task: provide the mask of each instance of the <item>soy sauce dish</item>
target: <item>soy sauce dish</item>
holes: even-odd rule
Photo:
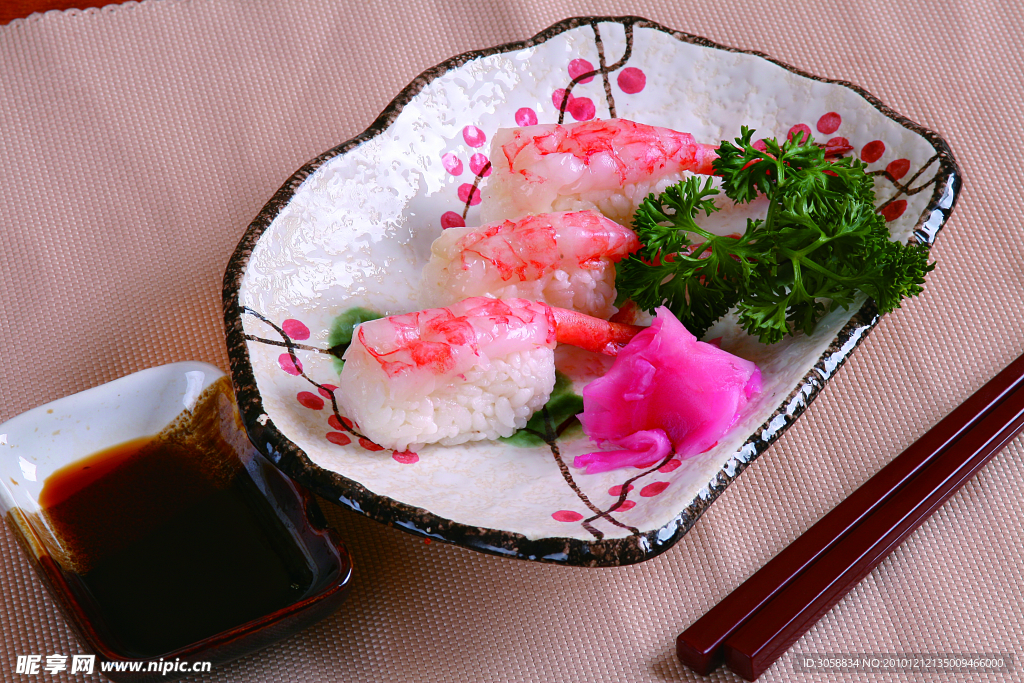
[[[266,461],[249,442],[240,419],[229,380],[219,369],[203,363],[182,362],[146,370],[33,409],[0,426],[0,502],[7,522],[84,647],[95,653],[100,661],[201,661],[219,665],[259,649],[317,622],[335,610],[348,595],[352,563],[342,543],[329,528],[311,495]],[[146,663],[140,672],[103,672],[115,681],[171,680],[176,672],[149,671]]]

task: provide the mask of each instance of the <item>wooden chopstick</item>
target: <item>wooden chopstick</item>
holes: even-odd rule
[[[727,640],[724,646],[726,662],[733,671],[751,681],[760,675],[864,577],[1024,428],[1024,387],[1019,387],[958,441],[942,453],[923,471],[881,506],[770,601]]]
[[[724,645],[749,622],[770,602],[862,523],[869,518],[955,444],[957,453],[962,451],[959,441],[976,428],[1024,385],[1024,355],[1017,359],[897,457],[678,637],[677,654],[682,663],[702,674],[707,674],[721,662],[725,653]],[[755,670],[767,661],[768,665],[786,649],[774,640],[759,647],[752,641],[755,626],[741,639],[730,643],[730,657],[736,667],[747,669],[752,677]],[[986,424],[989,430],[1005,425],[998,424],[1010,408]],[[909,528],[907,535],[929,514],[931,510]],[[815,617],[805,624],[805,629],[814,623]],[[762,622],[760,629],[771,628]]]

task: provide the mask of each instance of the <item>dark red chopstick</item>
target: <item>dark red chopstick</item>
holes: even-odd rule
[[[864,577],[1024,428],[1024,387],[1018,387],[965,435],[942,453],[923,471],[908,483],[771,600],[728,639],[724,645],[726,662],[734,672],[751,681],[760,675]]]
[[[775,596],[873,512],[999,405],[1016,389],[1024,385],[1024,356],[1023,354],[926,433],[813,526],[679,636],[677,640],[677,654],[682,663],[701,674],[707,674],[722,662],[725,642]]]

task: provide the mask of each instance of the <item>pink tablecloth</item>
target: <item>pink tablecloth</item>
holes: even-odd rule
[[[638,14],[727,45],[757,49],[805,70],[858,83],[900,112],[945,136],[963,167],[966,189],[933,254],[938,264],[923,295],[883,321],[792,430],[738,479],[678,545],[646,564],[616,569],[574,569],[501,559],[422,540],[333,507],[329,516],[348,541],[358,567],[351,599],[338,614],[294,637],[205,676],[209,681],[699,681],[673,657],[674,637],[684,628],[1024,349],[1024,213],[1019,153],[1024,61],[1017,33],[1024,18],[1013,4],[984,0],[937,2],[766,3],[738,0],[716,2],[441,2],[398,0],[385,6],[367,2],[166,0],[30,17],[0,28],[0,422],[36,405],[155,364],[197,358],[227,368],[220,309],[222,269],[245,227],[281,183],[306,160],[363,130],[399,89],[424,69],[457,52],[525,38],[559,19],[576,14]],[[1023,444],[1019,439],[1002,453],[797,644],[792,652],[1013,652],[1024,640]],[[14,674],[16,654],[81,652],[7,530],[0,535],[3,578],[0,594],[0,679],[29,680]],[[787,654],[762,681],[858,680],[858,675],[799,676]],[[722,669],[711,680],[740,680]]]

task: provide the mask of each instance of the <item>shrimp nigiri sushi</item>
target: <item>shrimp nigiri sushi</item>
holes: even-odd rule
[[[531,214],[594,208],[613,220],[628,225],[636,208],[652,192],[656,194],[681,180],[686,172],[712,174],[712,163],[717,156],[716,146],[696,142],[692,135],[621,119],[608,119],[566,124],[550,124],[498,130],[493,138],[491,152],[492,173],[482,189],[481,220],[489,222]]]
[[[608,322],[531,300],[473,297],[449,306],[378,319],[360,324],[344,357],[339,394],[341,405],[368,438],[384,447],[402,451],[428,444],[454,445],[471,441],[509,436],[526,425],[530,417],[548,401],[555,382],[554,348],[558,341],[613,355],[643,328]]]
[[[432,244],[430,260],[424,270],[424,289],[429,305],[443,305],[471,296],[490,296],[500,298],[525,298],[607,319],[615,312],[615,263],[639,249],[641,245],[634,232],[592,211],[580,211],[537,215],[483,225],[479,227],[449,228]]]

